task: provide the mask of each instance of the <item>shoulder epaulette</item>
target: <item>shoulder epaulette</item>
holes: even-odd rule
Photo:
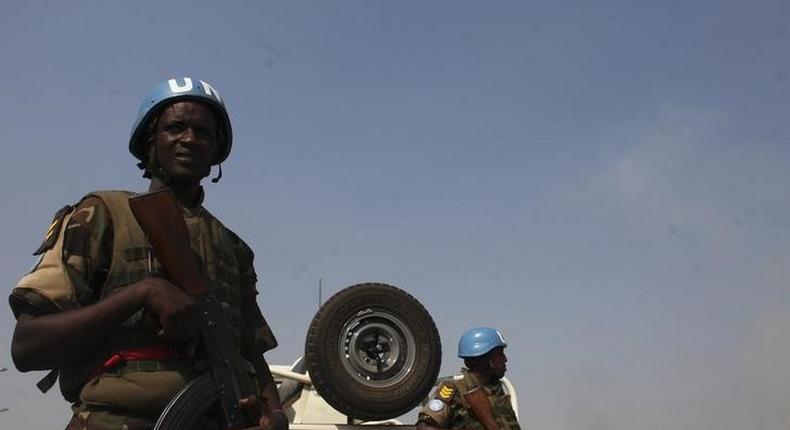
[[[74,208],[70,205],[66,205],[57,212],[54,217],[48,228],[43,241],[39,247],[34,251],[33,255],[40,255],[52,248],[57,241],[60,230],[62,227],[63,221],[67,214]]]

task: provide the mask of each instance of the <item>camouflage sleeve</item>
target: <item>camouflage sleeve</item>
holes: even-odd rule
[[[257,298],[258,292],[256,287],[257,277],[253,264],[254,254],[248,246],[240,240],[240,244],[237,250],[237,256],[240,267],[240,285],[242,300],[242,331],[243,345],[247,345],[243,349],[244,355],[249,357],[254,351],[265,352],[275,348],[277,344],[276,338],[257,304]]]
[[[418,422],[424,422],[439,427],[448,427],[452,418],[452,404],[456,393],[456,389],[452,382],[446,381],[435,387],[429,395],[429,400],[420,411],[418,417]]]
[[[13,290],[9,299],[14,314],[29,313],[36,315],[71,309],[83,306],[96,300],[107,273],[112,251],[112,228],[109,214],[100,199],[93,197],[82,200],[75,208],[68,206],[59,212],[48,229],[42,244],[36,252],[41,258],[32,271],[21,280]]]

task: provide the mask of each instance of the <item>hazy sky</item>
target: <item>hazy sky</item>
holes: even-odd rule
[[[206,206],[255,249],[261,304],[282,345],[267,356],[270,362],[288,364],[302,353],[305,331],[317,306],[317,280],[322,277],[326,296],[358,281],[387,281],[412,293],[433,313],[444,343],[443,373],[455,372],[461,363],[454,356],[458,335],[472,325],[498,326],[509,341],[509,376],[519,389],[521,418],[528,429],[593,430],[658,429],[790,429],[790,201],[790,3],[784,1],[363,1],[321,2],[124,2],[6,2],[0,15],[0,179],[0,198],[5,203],[0,276],[9,292],[34,262],[32,255],[55,211],[94,189],[144,189],[146,185],[127,150],[129,132],[143,95],[166,78],[188,75],[211,82],[228,103],[236,140],[220,184],[208,184]],[[63,428],[70,415],[58,392],[41,395],[32,384],[44,373],[21,374],[14,370],[8,351],[14,320],[6,305],[0,308],[1,367],[0,428]]]

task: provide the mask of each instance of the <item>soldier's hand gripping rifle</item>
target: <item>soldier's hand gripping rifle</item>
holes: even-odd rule
[[[244,429],[256,422],[258,417],[251,419],[240,405],[240,399],[254,399],[257,395],[235,347],[227,319],[221,304],[209,290],[208,282],[201,273],[196,260],[197,256],[190,246],[189,234],[182,216],[182,212],[171,190],[168,188],[134,196],[129,199],[130,207],[139,224],[148,237],[167,279],[181,288],[196,300],[195,308],[202,342],[209,364],[214,386],[222,412],[223,429]],[[201,378],[203,386],[212,382],[209,378]]]

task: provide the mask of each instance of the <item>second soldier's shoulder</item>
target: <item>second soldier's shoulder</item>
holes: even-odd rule
[[[451,386],[456,387],[463,384],[467,378],[466,377],[463,371],[457,373],[450,376],[442,377],[437,381],[436,386],[439,387],[447,385],[447,386]]]
[[[446,380],[439,383],[436,387],[434,392],[433,397],[441,400],[447,403],[451,403],[457,394],[459,390],[454,381],[450,380]]]
[[[454,376],[454,380],[459,388],[465,392],[466,392],[478,386],[479,382],[472,372],[465,368],[462,368],[460,372]]]
[[[449,403],[454,398],[458,395],[462,396],[467,390],[467,382],[463,373],[459,373],[452,376],[441,379],[436,385],[434,391],[433,396]]]

